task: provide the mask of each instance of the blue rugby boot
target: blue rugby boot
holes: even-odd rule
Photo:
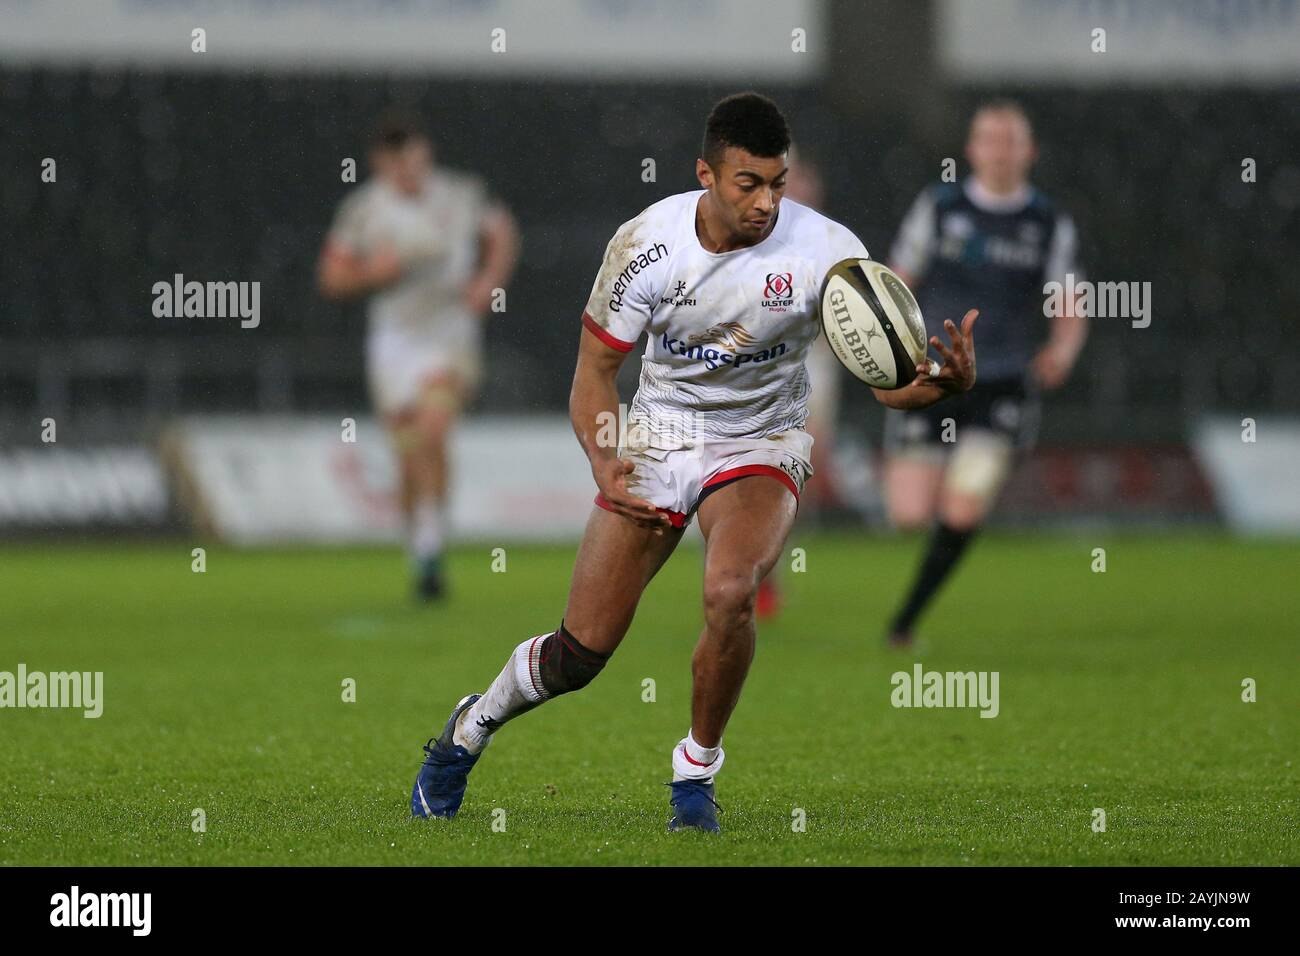
[[[465,748],[453,743],[453,734],[458,719],[463,712],[480,698],[480,694],[472,694],[462,699],[453,711],[440,737],[430,739],[423,749],[427,755],[418,775],[412,791],[411,810],[413,816],[419,818],[436,817],[453,818],[461,806],[467,784],[467,776],[482,754],[470,754]]]
[[[685,780],[669,784],[672,791],[670,802],[673,812],[668,824],[668,831],[694,829],[716,833],[721,830],[717,815],[722,809],[714,799],[714,785],[712,781],[705,782]]]

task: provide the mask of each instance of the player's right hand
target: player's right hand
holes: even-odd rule
[[[1062,386],[1069,376],[1073,362],[1073,357],[1067,349],[1049,343],[1040,350],[1031,363],[1031,370],[1039,386],[1045,390],[1054,390]]]
[[[671,524],[667,515],[659,512],[653,504],[630,493],[627,488],[626,476],[634,470],[634,462],[619,458],[609,458],[593,466],[593,476],[602,495],[612,511],[642,527],[661,535]]]

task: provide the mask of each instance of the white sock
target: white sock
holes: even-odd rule
[[[547,633],[526,640],[514,650],[500,673],[478,701],[464,711],[453,733],[453,742],[471,753],[479,753],[490,741],[495,728],[516,716],[539,705],[549,697],[542,686],[539,671],[539,655],[542,642],[551,635]]]
[[[411,515],[410,530],[410,546],[412,559],[418,561],[438,556],[443,550],[443,520],[441,504],[434,498],[422,498],[415,502]]]
[[[725,758],[721,745],[714,747],[702,747],[690,732],[674,749],[672,759],[673,775],[674,782],[686,780],[708,781],[719,771]]]

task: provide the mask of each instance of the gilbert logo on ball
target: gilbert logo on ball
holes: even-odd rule
[[[869,259],[849,258],[834,265],[823,281],[819,303],[822,327],[833,352],[842,364],[860,380],[876,388],[894,389],[906,386],[914,379],[917,364],[925,361],[928,338],[919,307],[913,295],[900,278],[885,266]],[[931,375],[939,368],[931,363]]]

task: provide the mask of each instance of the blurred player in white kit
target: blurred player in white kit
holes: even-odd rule
[[[400,464],[400,504],[406,520],[417,595],[426,601],[442,596],[445,588],[442,563],[449,482],[449,438],[459,414],[473,396],[482,374],[483,319],[512,275],[518,256],[518,231],[510,212],[491,197],[479,177],[435,166],[432,142],[413,118],[392,113],[379,121],[368,157],[372,175],[341,203],[321,251],[318,276],[320,293],[331,300],[368,299],[367,376],[372,400],[393,440]]]

